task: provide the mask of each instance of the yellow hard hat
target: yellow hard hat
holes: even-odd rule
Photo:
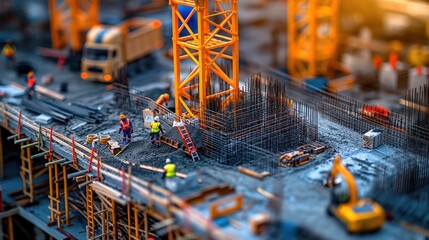
[[[34,76],[34,72],[33,71],[29,71],[27,74],[28,77],[33,77]]]
[[[120,117],[120,119],[123,119],[127,117],[123,114],[121,114]]]

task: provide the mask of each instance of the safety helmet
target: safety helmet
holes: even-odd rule
[[[34,76],[34,72],[33,71],[29,71],[27,74],[28,77],[33,77]]]
[[[166,161],[167,165],[169,163],[171,163],[171,162],[170,158],[167,158]]]
[[[168,101],[169,99],[169,94],[166,93],[163,95],[166,100]]]
[[[120,119],[125,119],[127,117],[123,114],[121,114],[120,117]]]
[[[159,116],[155,116],[154,119],[154,121],[159,122]]]

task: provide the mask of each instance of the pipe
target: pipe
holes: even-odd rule
[[[78,172],[68,174],[67,177],[68,179],[72,179],[70,178],[81,176],[86,174],[87,172],[87,170],[83,170]]]
[[[24,139],[19,139],[14,141],[14,144],[18,144],[23,142],[28,141],[31,139],[29,138],[22,138]]]
[[[74,161],[71,160],[61,163],[61,167],[62,166],[68,165],[74,163],[72,162]]]
[[[7,136],[7,140],[11,140],[19,136],[17,135],[19,134],[15,134],[13,135],[12,135],[8,137]]]
[[[68,160],[65,158],[64,158],[50,162],[46,163],[45,166],[46,167],[53,165],[59,164],[64,162]]]
[[[78,185],[78,188],[81,189],[87,185],[92,183],[94,181],[92,180],[88,181],[87,181]]]
[[[21,146],[21,150],[31,147],[35,146],[39,144],[38,142],[34,142],[26,145]]]
[[[32,159],[38,158],[44,156],[50,152],[48,151],[44,151],[46,152],[39,153],[31,156],[31,160]]]

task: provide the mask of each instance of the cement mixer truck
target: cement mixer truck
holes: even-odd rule
[[[152,53],[163,46],[161,23],[159,20],[146,19],[142,18],[133,18],[124,21],[117,25],[111,26],[100,25],[92,27],[88,32],[86,41],[83,50],[81,69],[81,78],[85,80],[94,80],[107,83],[112,82],[119,72],[125,65],[129,65],[135,63],[140,59]]]

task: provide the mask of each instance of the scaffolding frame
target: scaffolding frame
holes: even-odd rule
[[[99,24],[99,0],[49,0],[49,8],[52,44],[54,49],[62,49],[71,46],[71,48],[75,53],[81,51],[85,37],[84,33],[94,26]]]

